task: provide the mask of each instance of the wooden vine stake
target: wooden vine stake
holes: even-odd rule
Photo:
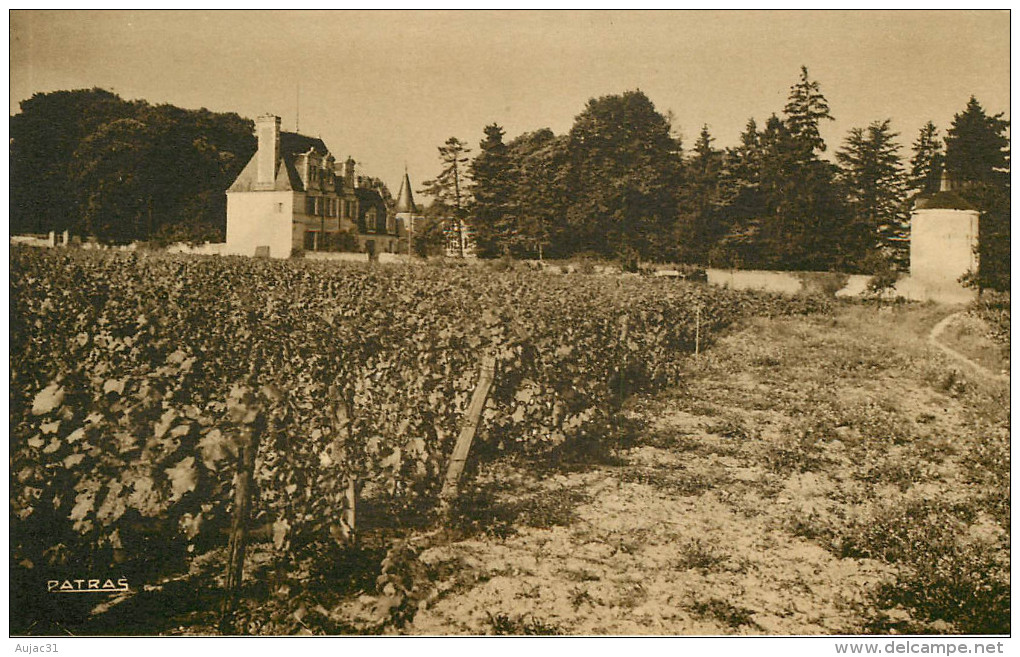
[[[350,458],[350,447],[353,443],[352,428],[354,417],[354,408],[353,399],[334,385],[330,387],[330,396],[334,403],[332,420],[334,431],[333,456],[336,461]],[[348,471],[344,487],[343,509],[340,525],[330,531],[341,545],[354,546],[357,542],[356,516],[357,498],[357,475]]]
[[[442,508],[447,510],[451,500],[456,496],[458,481],[466,463],[471,444],[476,433],[483,408],[494,378],[495,358],[488,354],[482,360],[479,381],[469,405],[463,426],[450,460],[440,497]]]
[[[702,307],[700,303],[695,307],[696,313],[696,323],[695,346],[695,355],[697,359],[700,354],[700,336],[701,314]]]
[[[246,425],[242,428],[234,495],[234,510],[228,547],[228,559],[225,577],[225,592],[221,608],[220,631],[225,634],[235,634],[234,615],[238,593],[242,583],[248,526],[254,483],[255,462],[262,433],[265,428],[265,419],[263,413],[258,413],[252,423]]]

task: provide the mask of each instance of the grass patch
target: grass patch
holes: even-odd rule
[[[559,626],[534,617],[529,614],[511,616],[502,612],[494,614],[487,612],[490,634],[498,636],[526,636],[549,635],[560,635],[565,634]]]
[[[492,483],[485,486],[462,492],[451,506],[448,525],[452,531],[466,536],[485,534],[502,540],[516,533],[516,527],[523,526],[538,528],[550,528],[556,526],[567,526],[576,519],[575,507],[589,500],[587,493],[574,489],[534,490],[523,493],[513,493],[517,496],[511,499],[498,483]]]
[[[678,552],[678,558],[673,565],[677,570],[687,570],[696,569],[706,573],[725,561],[727,557],[716,552],[697,538],[693,538],[680,545]]]
[[[734,605],[727,601],[717,598],[712,598],[706,601],[698,601],[691,604],[686,607],[699,617],[715,620],[727,627],[735,630],[745,626],[761,629],[753,620],[754,612],[746,608]]]
[[[808,432],[801,432],[796,435],[785,435],[763,445],[761,457],[766,469],[776,474],[785,475],[818,471],[830,465],[831,461],[825,457],[819,436]]]
[[[872,599],[879,611],[903,607],[918,621],[905,629],[916,632],[927,632],[928,624],[938,621],[950,623],[956,632],[971,634],[1008,634],[1010,630],[1010,603],[1009,564],[1002,561],[1003,545],[965,540],[964,534],[976,517],[974,510],[966,505],[951,506],[927,501],[916,501],[906,504],[884,507],[866,517],[837,530],[834,542],[835,552],[844,557],[877,559],[898,566],[896,582],[882,584],[872,592]],[[871,629],[883,630],[884,616],[880,614],[871,623]]]
[[[977,315],[967,314],[955,318],[939,338],[942,343],[996,374],[1004,371],[1008,372],[1010,364],[1008,334],[1004,342],[996,330]]]
[[[621,482],[638,484],[651,486],[661,491],[680,496],[695,496],[725,483],[718,477],[711,477],[684,470],[678,470],[674,468],[633,466],[616,474]]]

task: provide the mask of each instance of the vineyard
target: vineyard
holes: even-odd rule
[[[386,268],[307,262],[15,249],[11,257],[10,321],[11,529],[12,592],[23,617],[12,617],[12,627],[25,629],[48,612],[44,583],[117,572],[138,587],[222,551],[230,535],[228,585],[236,588],[244,555],[244,532],[237,544],[238,522],[250,533],[264,531],[281,573],[316,558],[359,550],[360,508],[417,527],[441,521],[439,491],[484,359],[494,360],[494,374],[469,461],[512,452],[534,455],[601,439],[616,426],[615,410],[629,393],[677,384],[685,357],[741,316],[812,312],[825,305],[814,299],[783,300],[662,280],[513,272],[433,266]],[[404,602],[398,577],[385,575],[404,547],[396,525],[378,584],[392,598],[385,615],[393,619]],[[248,631],[227,616],[224,631]]]

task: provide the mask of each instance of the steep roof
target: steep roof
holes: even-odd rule
[[[395,213],[412,213],[417,212],[413,197],[409,176],[405,170],[405,175],[402,181],[395,207]]]
[[[324,155],[328,150],[322,139],[305,136],[300,134],[280,131],[280,157],[276,165],[275,183],[271,191],[304,191],[304,186],[295,166],[295,156],[313,149]],[[258,153],[256,152],[231,186],[226,190],[230,192],[245,192],[256,191]]]
[[[304,191],[304,187],[293,161],[293,154],[281,157],[277,164],[274,186],[271,190],[255,189],[258,178],[257,152],[240,173],[235,181],[226,191],[231,192],[272,191]]]
[[[361,201],[377,204],[384,203],[381,194],[376,190],[364,187],[359,187],[354,189],[356,197]]]
[[[324,142],[319,138],[310,137],[296,133],[280,131],[280,150],[282,155],[293,155],[307,152],[314,147],[317,152],[324,155],[328,150]]]

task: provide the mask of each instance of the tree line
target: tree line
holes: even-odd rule
[[[973,96],[943,136],[931,121],[922,127],[907,159],[889,118],[851,129],[830,161],[822,156],[828,150],[819,127],[834,118],[819,85],[803,66],[781,113],[769,116],[762,127],[751,117],[734,148],[717,149],[708,125],[702,127],[689,153],[670,122],[640,90],[590,99],[567,134],[557,135],[546,127],[509,140],[499,124],[487,125],[473,159],[468,144],[453,136],[440,148],[441,174],[420,190],[434,198],[431,214],[459,217],[470,224],[482,257],[564,258],[582,255],[636,262],[647,260],[691,263],[723,267],[864,272],[908,267],[910,209],[918,195],[937,193],[943,170],[953,179],[956,193],[982,212],[980,284],[987,287],[1009,288],[1009,159],[1008,122],[999,114],[989,115]]]
[[[671,123],[640,90],[591,99],[564,136],[544,127],[509,140],[499,124],[486,126],[475,157],[466,143],[452,136],[440,149],[441,172],[421,190],[435,199],[425,214],[434,218],[455,216],[471,225],[482,256],[620,258],[629,263],[651,260],[729,267],[873,272],[884,267],[906,268],[910,209],[916,196],[936,192],[944,168],[957,186],[957,193],[982,212],[979,286],[1009,288],[1009,123],[999,114],[990,114],[972,97],[943,135],[931,121],[921,128],[907,161],[888,118],[850,130],[831,162],[819,126],[833,117],[819,85],[803,67],[781,113],[769,116],[762,126],[750,118],[735,147],[720,149],[706,124],[688,153]],[[225,235],[225,191],[257,149],[252,121],[233,114],[130,101],[100,89],[35,94],[10,121],[10,226],[12,232],[70,231],[108,241],[220,241]],[[434,221],[415,234],[418,240],[442,242],[442,232]]]
[[[231,113],[214,113],[207,110],[186,110],[170,105],[152,105],[142,100],[126,101],[109,91],[93,89],[37,94],[21,103],[20,112],[10,118],[10,226],[12,232],[40,232],[69,230],[74,234],[92,236],[108,242],[128,242],[136,240],[177,241],[222,241],[225,234],[226,206],[225,191],[257,150],[252,121]]]

